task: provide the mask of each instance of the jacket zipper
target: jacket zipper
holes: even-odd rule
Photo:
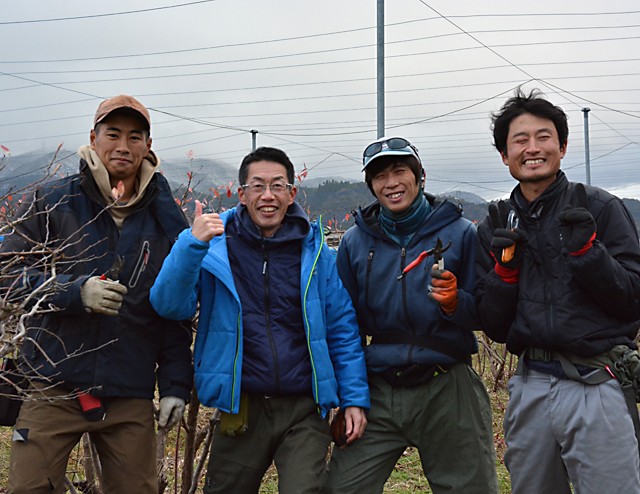
[[[323,230],[320,226],[319,230],[320,234],[320,246],[317,251],[311,268],[309,277],[304,288],[304,293],[302,301],[303,319],[303,323],[305,328],[307,344],[310,358],[312,373],[312,390],[315,402],[319,404],[319,394],[317,378],[317,373],[315,367],[315,363],[310,341],[310,332],[311,330],[307,315],[307,297],[309,289],[314,273],[316,272],[318,261],[320,257],[325,240]],[[317,224],[321,225],[322,217],[320,217]]]
[[[410,327],[411,333],[415,335],[417,333],[415,328],[411,322],[409,314],[408,306],[406,278],[401,279],[402,287],[402,302],[405,318]],[[406,263],[406,248],[402,246],[401,250],[400,265],[400,273],[404,270]],[[409,346],[409,351],[408,358],[412,360],[413,346]]]
[[[544,255],[544,242],[542,238],[540,221],[537,218],[535,221],[536,241],[538,248],[538,258],[543,267],[545,272],[544,281],[544,300],[545,312],[547,327],[546,326],[547,337],[553,332],[552,313],[552,308],[553,304],[551,299],[549,287],[549,282],[552,270],[548,262],[547,256]]]
[[[270,315],[271,311],[270,305],[269,268],[268,250],[266,248],[264,240],[262,244],[263,255],[262,274],[263,278],[264,290],[265,318],[265,322],[267,334],[273,358],[274,364],[275,381],[277,390],[280,390],[280,375],[277,349],[273,338]]]
[[[374,257],[375,249],[371,248],[368,255],[367,260],[367,267],[365,281],[365,301],[367,308],[368,313],[372,316],[373,322],[373,328],[369,328],[370,330],[370,334],[374,334],[378,332],[377,321],[375,317],[375,313],[372,309],[369,303],[369,295],[370,277],[372,269],[372,265]],[[363,340],[363,346],[366,346],[366,329],[368,328],[363,328],[365,333]]]
[[[544,280],[544,295],[545,317],[547,326],[546,329],[547,336],[553,332],[553,302],[549,287],[549,280],[552,279],[553,268],[549,262],[549,258],[545,255],[543,235],[541,233],[542,229],[541,214],[544,208],[544,203],[531,204],[531,207],[528,216],[534,222],[537,248],[537,258],[543,268],[545,273]]]

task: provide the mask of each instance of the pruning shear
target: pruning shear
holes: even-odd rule
[[[406,275],[410,271],[420,264],[427,256],[434,255],[434,261],[440,270],[444,269],[444,259],[442,255],[445,251],[449,249],[451,245],[451,241],[444,247],[440,238],[437,238],[435,247],[429,250],[421,252],[415,260],[408,264],[397,278],[397,280],[402,280]]]
[[[101,280],[111,279],[112,280],[117,280],[119,276],[119,273],[124,263],[124,258],[118,254],[111,267],[104,273],[100,277]]]
[[[508,230],[513,231],[518,228],[519,224],[518,218],[514,210],[510,210],[508,214],[506,225]],[[515,249],[516,245],[514,244],[510,246],[503,249],[502,254],[502,262],[506,263],[512,260],[515,254]]]

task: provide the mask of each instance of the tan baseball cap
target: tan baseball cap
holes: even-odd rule
[[[118,95],[101,102],[97,109],[94,119],[94,127],[108,116],[112,112],[119,109],[130,109],[140,114],[143,118],[147,125],[147,130],[150,130],[151,122],[149,113],[145,106],[133,97],[128,95]]]

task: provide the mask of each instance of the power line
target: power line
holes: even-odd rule
[[[353,33],[375,29],[375,25],[367,27],[298,36],[248,42],[217,45],[187,49],[152,52],[134,53],[98,57],[97,56],[77,58],[30,60],[0,61],[0,63],[53,63],[79,61],[89,61],[109,59],[141,57],[182,53],[234,47],[251,46],[288,41],[297,41],[319,37]],[[640,11],[623,11],[613,12],[602,12],[564,13],[555,12],[551,13],[531,13],[491,14],[457,15],[447,16],[451,18],[462,18],[507,17],[557,17],[568,16],[572,17],[583,16],[596,16],[600,18],[608,16],[640,14]],[[437,20],[443,18],[439,13],[438,17],[431,17],[385,24],[385,27],[395,27],[414,23]],[[36,21],[24,21],[28,22],[38,22]]]
[[[53,22],[84,19],[108,17],[133,14],[143,13],[177,8],[199,4],[215,2],[217,0],[200,0],[191,2],[166,6],[145,9],[99,14],[80,16],[58,18],[11,21],[0,22],[0,25],[30,24],[35,23],[40,23]]]
[[[273,55],[245,58],[236,58],[228,60],[219,60],[207,62],[197,62],[185,64],[156,65],[152,66],[118,67],[91,69],[84,67],[80,69],[37,71],[11,72],[16,75],[66,74],[129,71],[169,69],[182,69],[188,67],[199,67],[235,63],[270,60],[284,58],[314,55],[376,47],[374,43],[358,45],[352,45],[328,49]],[[550,28],[531,28],[513,29],[468,31],[472,34],[523,32],[558,31],[566,32],[574,30],[615,29],[638,28],[640,25],[626,25],[622,26],[589,26]],[[401,40],[387,41],[385,45],[390,45],[415,42],[447,37],[462,36],[467,33],[444,33],[446,34],[431,35]]]
[[[122,78],[75,80],[62,81],[55,83],[61,85],[72,85],[81,84],[161,79],[168,78],[178,78],[216,75],[263,71],[268,71],[329,65],[373,61],[376,57],[357,58],[285,65],[246,68],[207,72],[186,73]],[[496,44],[489,46],[484,44],[480,47],[469,47],[417,52],[390,56],[386,58],[401,58],[478,50],[484,48],[489,50],[507,62],[513,67],[528,75],[527,71],[509,61],[492,48],[538,46],[543,45],[556,44],[589,43],[611,41],[626,41],[634,39],[640,39],[640,36],[629,36],[627,37],[556,41],[548,41],[529,43],[518,43]],[[17,74],[6,72],[0,72],[4,75],[22,78]],[[51,84],[41,83],[47,85]]]
[[[303,82],[254,86],[220,88],[207,90],[201,90],[179,91],[159,93],[148,93],[140,94],[139,97],[150,97],[220,93],[281,88],[292,88],[319,85],[337,84],[359,82],[374,81],[375,77],[361,77],[359,78]],[[389,75],[385,79],[402,79],[412,77],[420,77],[433,75],[459,73],[474,71],[492,70],[511,67],[510,64],[434,71],[394,75]],[[580,64],[586,64],[638,62],[640,58],[624,58],[619,59],[567,60],[548,62],[528,63],[518,64],[523,67],[546,66]],[[56,106],[61,106],[88,101],[94,98],[87,98],[78,100],[0,110],[0,113],[46,108]],[[278,100],[266,100],[249,101],[245,100],[228,102],[207,103],[203,106],[212,106],[277,101]],[[607,92],[636,91],[636,88],[624,89],[607,88],[602,90],[589,90],[589,92]],[[5,89],[0,91],[6,91],[36,87],[40,86],[40,83],[27,86]],[[174,105],[174,107],[187,107],[190,105]],[[616,76],[619,74],[608,74],[607,77]],[[581,75],[581,78],[597,76]],[[628,102],[621,102],[617,104],[625,104]]]
[[[298,41],[307,39],[366,31],[375,29],[375,25],[359,28],[306,35],[257,41],[200,47],[186,49],[152,52],[147,52],[132,54],[115,55],[98,57],[89,57],[65,59],[32,60],[12,61],[0,61],[0,63],[55,63],[64,62],[87,61],[125,58],[142,57],[183,53],[195,52],[199,51],[260,45],[290,41]],[[415,19],[389,24],[387,26],[395,26],[427,21],[436,20],[437,16],[431,18]]]

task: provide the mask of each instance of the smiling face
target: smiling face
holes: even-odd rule
[[[254,224],[260,229],[263,237],[272,237],[280,227],[285,217],[288,207],[294,202],[297,191],[295,187],[285,187],[283,191],[275,193],[270,187],[265,187],[263,191],[254,191],[251,185],[260,184],[265,186],[277,183],[287,183],[287,171],[284,165],[276,162],[263,160],[254,162],[249,165],[246,183],[249,187],[240,187],[237,192],[241,203],[246,206],[249,215]]]
[[[371,178],[371,188],[374,194],[382,206],[393,213],[398,214],[409,208],[420,192],[420,185],[414,173],[406,163],[402,162],[396,162],[375,173]]]
[[[135,180],[139,168],[150,150],[152,142],[142,118],[131,113],[114,111],[98,124],[95,130],[91,130],[90,139],[91,147],[96,153],[109,173],[111,185],[116,186],[119,180],[123,182],[128,193],[133,190],[131,186]]]
[[[522,193],[528,201],[532,201],[542,193],[554,181],[566,151],[566,144],[561,148],[555,124],[550,120],[525,113],[512,120],[509,127],[506,145],[506,152],[501,153],[503,163],[508,166],[512,177],[519,181]]]

